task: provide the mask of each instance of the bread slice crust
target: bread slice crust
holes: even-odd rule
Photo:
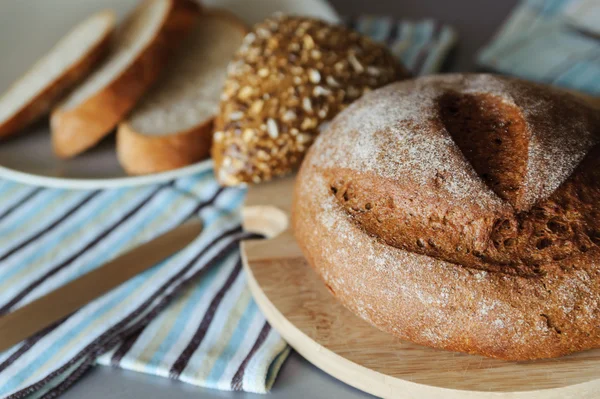
[[[3,122],[0,122],[0,139],[16,134],[44,115],[73,87],[89,74],[108,52],[111,35],[114,30],[116,19],[114,12],[110,10],[104,10],[90,17],[78,25],[50,50],[49,55],[71,34],[94,18],[102,18],[106,21],[104,29],[90,46],[83,56],[66,68],[54,81],[42,88],[11,116]],[[43,57],[20,79],[26,79],[29,73],[33,73],[38,66],[44,61]],[[20,82],[16,81],[7,93]]]
[[[125,23],[130,23],[142,7],[150,7],[154,3],[160,1],[168,2],[168,6],[155,35],[122,71],[106,85],[72,108],[66,108],[63,103],[53,110],[51,117],[52,143],[55,154],[61,158],[71,158],[91,148],[110,133],[158,78],[173,52],[176,43],[190,31],[201,11],[197,4],[187,0],[144,0]]]
[[[212,129],[213,123],[212,119],[196,127],[188,130],[165,136],[146,136],[132,129],[130,124],[120,124],[117,136],[117,154],[120,163],[127,173],[133,175],[151,174],[183,167],[208,157],[212,140]]]
[[[213,121],[216,115],[213,116],[190,128],[173,133],[162,135],[146,135],[134,128],[131,117],[120,123],[117,132],[117,153],[120,164],[128,174],[136,175],[156,173],[184,167],[209,157],[212,140]],[[202,18],[218,18],[231,24],[232,28],[240,30],[240,41],[248,30],[246,25],[232,13],[218,9],[206,9]],[[218,104],[220,98],[215,98],[215,103]],[[186,56],[182,49],[182,56]],[[221,67],[226,68],[226,64]]]

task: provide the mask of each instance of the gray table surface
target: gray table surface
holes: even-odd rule
[[[96,367],[63,396],[67,399],[81,398],[92,399],[128,399],[141,398],[145,399],[202,398],[269,398],[273,399],[318,398],[366,398],[370,396],[344,384],[317,369],[296,353],[293,353],[284,365],[272,391],[268,396],[244,393],[225,392],[201,388],[163,378],[104,367]],[[459,43],[448,60],[445,71],[475,71],[474,55],[478,49],[487,43],[518,0],[329,0],[341,15],[354,15],[365,13],[411,19],[432,17],[455,26],[459,35]]]

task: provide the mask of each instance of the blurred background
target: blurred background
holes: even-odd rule
[[[477,70],[475,56],[476,52],[489,42],[500,26],[519,2],[518,0],[380,0],[329,0],[340,15],[357,15],[367,13],[380,16],[384,15],[396,18],[414,20],[425,18],[434,18],[453,27],[457,32],[459,40],[455,48],[449,55],[443,69],[449,71],[460,72]]]

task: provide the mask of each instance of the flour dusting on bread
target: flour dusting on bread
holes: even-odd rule
[[[323,152],[319,163],[325,167],[337,166],[375,173],[379,176],[396,179],[418,176],[417,184],[427,184],[436,179],[436,173],[445,172],[444,187],[452,197],[462,200],[472,197],[473,190],[481,191],[484,185],[472,168],[466,167],[466,161],[448,133],[441,128],[436,109],[436,100],[448,89],[471,93],[490,93],[509,103],[522,107],[530,135],[529,156],[526,182],[527,203],[529,207],[536,201],[549,195],[570,175],[589,150],[599,140],[589,130],[591,124],[584,121],[576,111],[579,104],[567,95],[564,104],[568,109],[552,109],[549,101],[525,94],[540,91],[538,85],[533,88],[513,80],[489,75],[479,75],[466,81],[462,75],[444,75],[397,83],[367,95],[350,106],[351,112],[343,113],[333,124],[342,124],[345,128],[336,133],[320,138],[327,150]],[[478,196],[476,200],[485,202],[489,206],[500,201],[492,192]],[[558,114],[557,121],[545,121],[550,113]],[[426,134],[433,129],[439,130],[436,135]],[[324,144],[335,142],[336,146]]]
[[[344,305],[379,328],[419,344],[494,357],[517,360],[553,357],[600,346],[600,333],[597,329],[600,305],[600,225],[593,215],[599,211],[597,197],[600,180],[598,136],[593,136],[600,127],[600,117],[591,107],[571,96],[541,86],[512,79],[485,75],[441,75],[397,83],[366,95],[341,113],[315,142],[301,168],[295,187],[292,221],[296,238],[305,256],[332,292]],[[526,194],[511,203],[473,163],[480,158],[521,162],[513,145],[526,143],[523,174],[515,174],[516,192]],[[458,145],[461,132],[449,130],[463,125],[494,139],[473,148]],[[454,103],[440,103],[439,98],[448,94],[467,97],[469,109],[454,108]],[[460,123],[452,125],[439,114],[445,105]],[[499,178],[513,173],[508,167]],[[541,175],[530,171],[544,169]],[[503,146],[510,151],[496,151]]]

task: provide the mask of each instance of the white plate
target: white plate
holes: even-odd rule
[[[0,143],[0,177],[24,183],[42,186],[75,189],[105,188],[140,185],[164,181],[179,177],[198,173],[211,167],[211,160],[168,172],[144,176],[128,177],[119,166],[115,152],[114,137],[110,137],[92,150],[71,160],[58,160],[52,152],[47,118],[21,134]],[[56,41],[78,22],[95,11],[112,7],[122,18],[139,0],[17,0],[0,2],[0,52],[3,56],[0,65],[0,94],[42,55],[49,50]],[[308,15],[334,22],[339,20],[338,16],[325,0],[204,0],[202,4],[225,8],[237,14],[249,24],[253,24],[278,11],[295,14]]]

